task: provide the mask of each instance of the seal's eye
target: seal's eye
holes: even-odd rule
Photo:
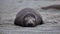
[[[26,20],[33,20],[34,21],[36,19],[31,16],[29,16],[24,19]]]
[[[36,20],[34,15],[29,13],[30,14],[25,15],[23,20],[28,21],[35,21]]]

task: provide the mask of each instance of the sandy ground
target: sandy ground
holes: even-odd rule
[[[55,4],[60,4],[60,1],[41,1],[37,0],[39,1],[34,0],[36,1],[30,0],[0,0],[0,34],[60,34],[60,10],[54,9],[52,9],[44,10],[40,8],[42,7]],[[24,8],[26,8],[27,7],[34,8],[35,10],[40,11],[40,13],[43,19],[45,24],[36,26],[37,27],[22,27],[14,25],[14,20],[16,15],[18,11]]]

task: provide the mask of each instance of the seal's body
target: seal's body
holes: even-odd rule
[[[21,10],[21,12],[20,10],[16,16],[14,23],[16,25],[27,27],[30,27],[35,26],[41,24],[43,24],[43,21],[41,16],[38,11],[37,13],[34,9],[30,8],[25,8]]]
[[[53,8],[54,9],[59,9],[60,11],[60,5],[49,5],[51,6],[43,7],[42,8],[42,9],[46,9],[45,10]]]

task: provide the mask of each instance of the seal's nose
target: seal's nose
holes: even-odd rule
[[[32,23],[28,23],[27,25],[31,27],[31,26],[35,25]]]

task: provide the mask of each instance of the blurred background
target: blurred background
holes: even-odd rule
[[[40,8],[48,6],[52,5],[56,5],[56,4],[60,5],[60,0],[0,0],[0,33],[3,34],[60,34],[60,10],[56,9],[52,9],[44,10]],[[39,11],[43,19],[45,24],[37,26],[38,27],[31,27],[33,28],[29,27],[31,28],[25,27],[27,28],[23,27],[22,27],[14,25],[14,20],[17,13],[22,9],[24,8],[33,8],[38,11]]]

